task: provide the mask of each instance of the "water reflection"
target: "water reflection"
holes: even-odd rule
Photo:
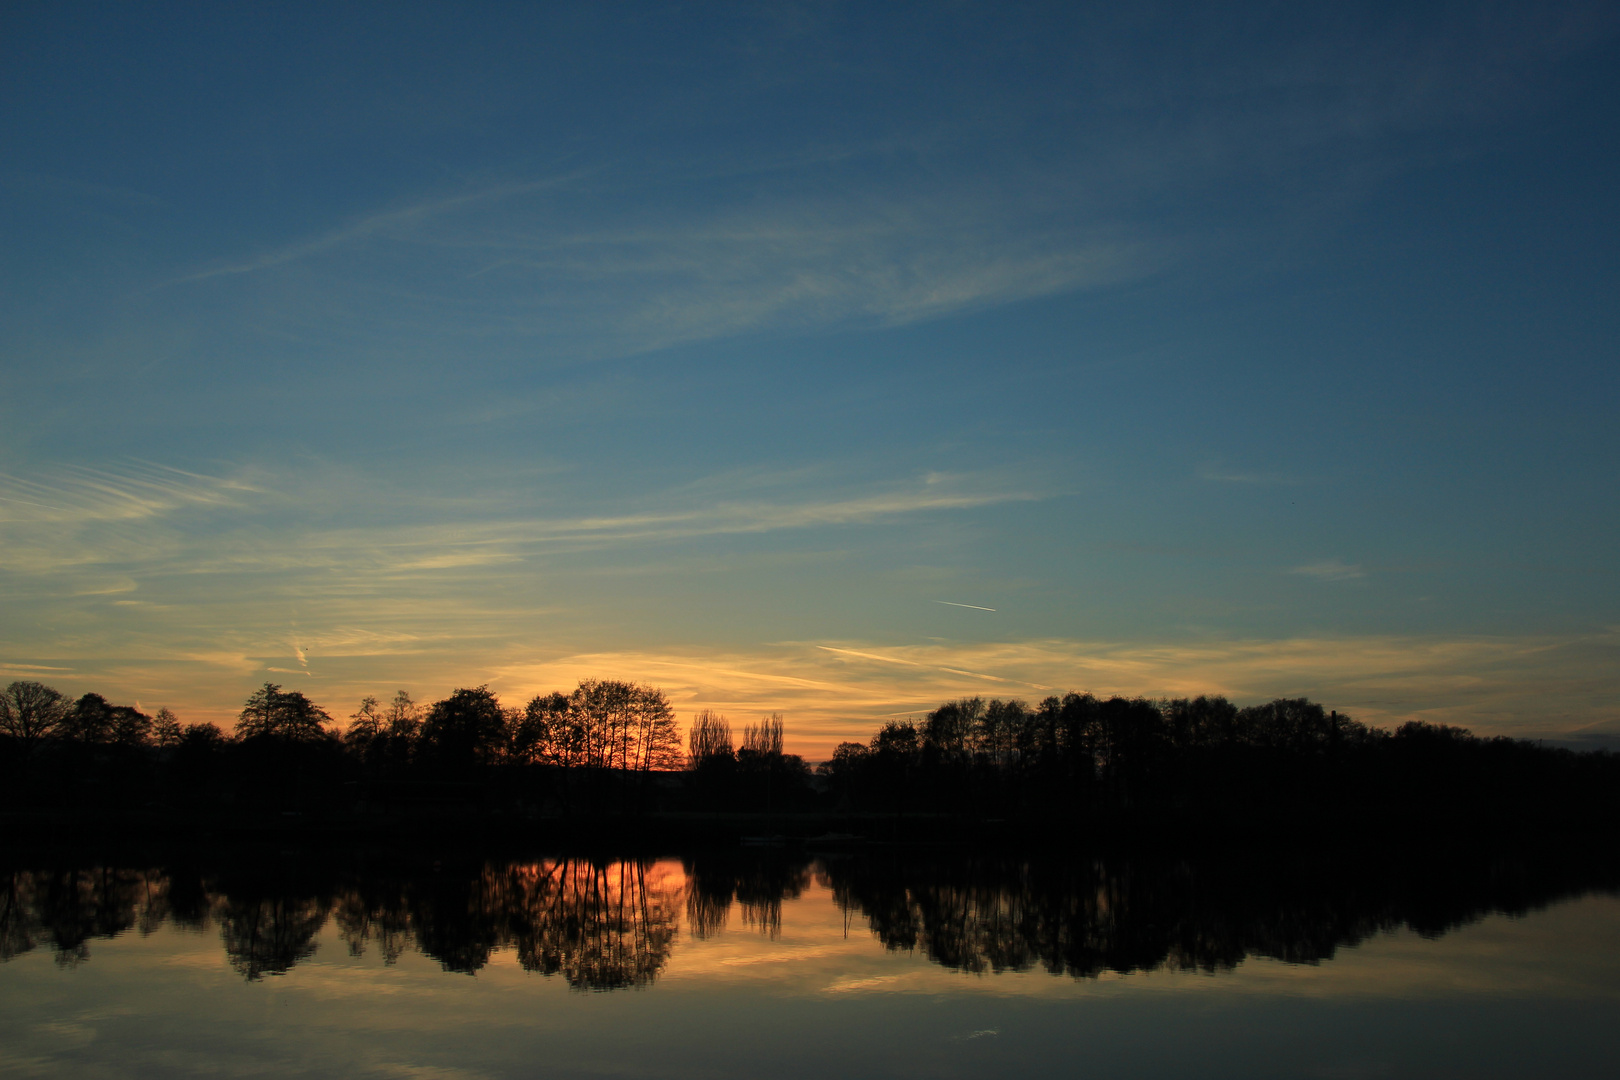
[[[88,961],[92,941],[131,932],[146,935],[164,925],[217,929],[229,965],[249,981],[286,973],[315,952],[320,932],[331,920],[353,956],[374,955],[390,965],[411,949],[433,959],[446,971],[475,975],[497,951],[510,950],[524,970],[563,978],[576,989],[603,991],[648,986],[669,966],[683,930],[699,940],[724,932],[734,914],[741,929],[774,938],[782,931],[783,905],[815,883],[829,890],[852,926],[863,924],[887,950],[918,950],[938,964],[965,972],[995,973],[1036,968],[1077,978],[1163,968],[1226,972],[1250,955],[1314,964],[1379,931],[1407,925],[1431,937],[1494,912],[1520,913],[1591,889],[1615,890],[1614,870],[1577,861],[1531,863],[1498,857],[1438,863],[1432,856],[1247,860],[992,858],[904,853],[826,859],[725,850],[675,860],[497,859],[454,865],[318,859],[296,854],[213,866],[120,867],[103,865],[16,869],[0,875],[0,961],[46,946],[63,967]]]
[[[739,909],[741,925],[774,939],[780,934],[783,902],[799,898],[813,879],[810,861],[736,852],[711,853],[687,860],[685,867],[689,881],[686,910],[692,935],[700,939],[712,937],[725,929],[733,904]]]

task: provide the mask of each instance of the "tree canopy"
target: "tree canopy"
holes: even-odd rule
[[[317,741],[333,736],[326,726],[332,723],[332,718],[324,709],[312,702],[301,691],[283,691],[277,684],[266,683],[250,696],[240,713],[236,726],[236,736],[241,739],[264,737],[293,742]]]

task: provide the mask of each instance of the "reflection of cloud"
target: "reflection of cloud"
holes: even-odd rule
[[[1286,573],[1310,577],[1322,581],[1339,581],[1356,579],[1365,577],[1366,573],[1360,565],[1345,563],[1337,559],[1330,559],[1291,568]]]
[[[848,978],[840,979],[824,987],[824,992],[832,994],[854,993],[878,990],[893,990],[897,983],[911,982],[910,972],[905,974],[871,976],[863,978]]]
[[[726,967],[736,967],[760,965],[776,965],[798,963],[830,955],[837,955],[845,950],[835,946],[824,945],[822,946],[803,946],[789,950],[779,950],[774,952],[728,957],[718,960],[719,965]]]

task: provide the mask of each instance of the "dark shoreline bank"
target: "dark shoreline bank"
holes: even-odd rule
[[[1402,807],[1376,813],[1357,809],[1303,814],[1286,807],[1268,815],[1146,814],[1087,820],[1035,818],[978,818],[966,815],[807,811],[779,813],[664,811],[645,814],[556,817],[466,807],[383,814],[346,811],[190,811],[148,808],[121,812],[50,810],[0,812],[0,851],[220,847],[289,844],[319,848],[372,847],[387,849],[444,848],[559,850],[609,849],[629,854],[712,848],[756,847],[822,854],[890,848],[932,848],[968,852],[1202,851],[1235,852],[1281,848],[1356,851],[1454,850],[1469,851],[1540,847],[1558,851],[1620,854],[1615,822],[1490,819],[1463,809],[1444,817],[1418,818]]]

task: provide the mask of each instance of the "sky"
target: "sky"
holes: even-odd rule
[[[226,725],[263,681],[303,691],[341,720],[368,694],[431,699],[486,683],[510,705],[593,676],[662,686],[683,721],[703,707],[741,724],[782,711],[790,748],[811,756],[954,697],[1225,694],[1241,704],[1305,695],[1381,727],[1416,719],[1581,745],[1620,744],[1620,365],[1620,11],[1610,4],[1186,5],[1051,4],[121,5],[9,3],[0,8],[0,674]]]

